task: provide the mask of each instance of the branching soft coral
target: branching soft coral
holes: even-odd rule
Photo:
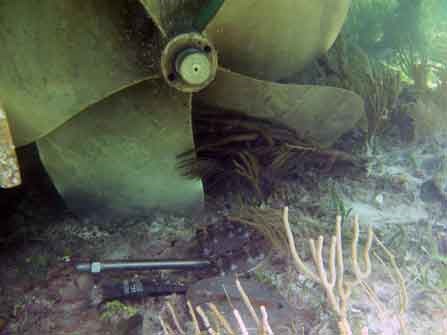
[[[320,284],[325,291],[328,302],[332,310],[336,315],[338,319],[338,327],[340,335],[348,335],[352,334],[351,328],[347,318],[348,310],[348,302],[352,292],[353,288],[357,286],[370,275],[371,271],[370,251],[374,236],[371,226],[368,230],[368,237],[362,254],[365,265],[365,271],[361,270],[358,259],[359,224],[357,217],[354,221],[353,232],[353,238],[351,246],[352,256],[352,269],[355,276],[354,280],[349,280],[345,279],[345,272],[343,256],[341,230],[341,217],[337,215],[336,224],[336,233],[331,239],[330,248],[327,264],[329,271],[325,268],[323,257],[323,249],[324,239],[321,235],[317,241],[310,239],[309,242],[311,253],[316,271],[312,271],[301,259],[296,249],[295,242],[290,226],[288,218],[288,208],[285,207],[283,213],[283,221],[287,234],[291,254],[297,270],[303,273],[314,281]]]

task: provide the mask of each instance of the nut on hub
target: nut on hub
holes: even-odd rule
[[[180,34],[168,42],[162,54],[161,67],[164,78],[169,85],[183,92],[196,92],[202,90],[214,80],[217,69],[217,52],[210,42],[204,37],[197,33]]]

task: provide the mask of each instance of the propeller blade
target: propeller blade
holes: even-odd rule
[[[94,213],[105,216],[134,214],[156,208],[167,209],[180,212],[196,210],[203,205],[203,194],[201,181],[185,179],[177,168],[177,155],[194,147],[191,120],[191,96],[169,87],[161,79],[147,81],[130,87],[96,104],[37,142],[42,161],[55,185],[64,198],[68,206],[80,214]]]
[[[14,141],[18,146],[30,143],[52,131],[90,105],[126,87],[158,74],[161,48],[157,46],[159,33],[140,6],[139,13],[128,0],[86,0],[82,1],[74,0],[55,1],[51,0],[32,1],[26,0],[0,1],[0,60],[0,96],[8,112]]]
[[[223,4],[225,0],[209,0],[205,7],[203,6],[196,17],[195,16],[193,27],[194,25],[195,30],[202,32],[204,31],[210,22],[214,17],[220,9]]]
[[[326,1],[324,6],[320,21],[321,33],[322,38],[320,48],[321,46],[321,53],[325,53],[332,46],[336,39],[346,19],[350,9],[351,5],[351,0],[337,0],[333,1]]]
[[[146,10],[147,13],[155,24],[163,36],[163,37],[167,37],[168,33],[167,32],[163,26],[164,16],[162,16],[162,8],[161,8],[163,4],[160,0],[140,0],[141,3]]]
[[[338,88],[321,86],[284,84],[258,80],[223,69],[219,69],[215,81],[202,91],[194,95],[194,102],[211,107],[216,107],[220,109],[241,112],[251,116],[278,121],[298,131],[301,135],[309,138],[323,146],[329,146],[348,130],[353,128],[363,115],[364,111],[363,101],[361,97],[353,92]]]
[[[212,0],[210,4],[208,0],[140,0],[149,15],[158,27],[164,37],[173,37],[178,34],[191,32],[193,29],[198,30],[195,23],[203,24],[203,20],[208,19],[203,15],[213,15],[212,10],[216,10],[212,3],[217,0]],[[196,21],[196,17],[199,17],[200,21]]]
[[[325,52],[332,44],[340,30],[348,12],[351,0],[283,0],[279,1],[265,0],[225,0],[215,16],[208,22],[205,32],[219,52],[219,63],[224,67],[233,71],[256,78],[266,80],[276,80],[288,77],[298,72],[308,63],[317,56]]]

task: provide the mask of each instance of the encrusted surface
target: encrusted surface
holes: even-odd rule
[[[0,188],[8,188],[20,185],[21,179],[17,158],[14,145],[12,139],[7,117],[4,110],[0,105]]]

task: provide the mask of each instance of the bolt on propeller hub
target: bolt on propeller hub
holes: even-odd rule
[[[196,33],[180,34],[172,39],[166,46],[162,54],[161,67],[163,76],[169,85],[183,92],[196,92],[202,90],[214,80],[217,69],[217,53],[215,49],[208,40],[201,35]]]

